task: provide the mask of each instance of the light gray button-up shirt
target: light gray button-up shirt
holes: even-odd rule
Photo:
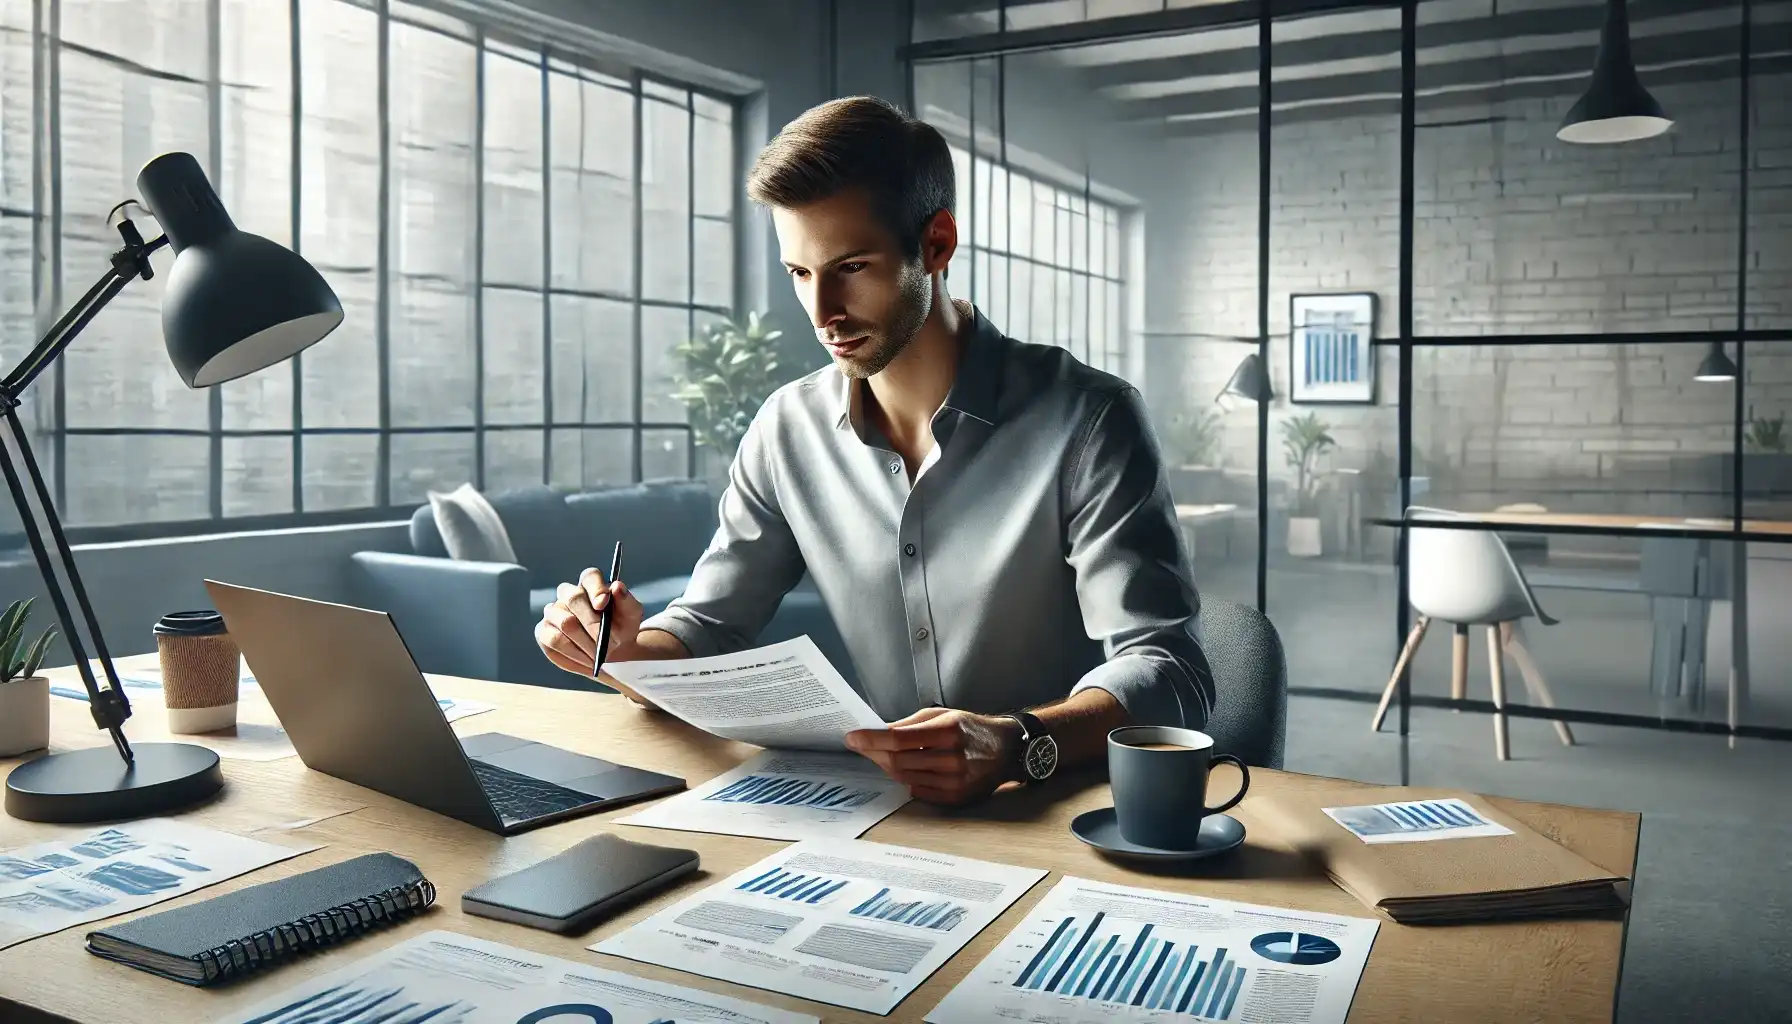
[[[1112,693],[1136,723],[1202,727],[1216,698],[1210,670],[1193,633],[1198,602],[1158,447],[1137,389],[1054,348],[1007,339],[978,312],[953,387],[932,422],[936,447],[911,483],[898,453],[859,413],[859,385],[830,365],[782,388],[763,405],[738,449],[720,506],[720,526],[681,598],[643,624],[675,635],[695,657],[749,648],[783,597],[808,572],[839,628],[868,703],[888,721],[933,704],[993,715],[1050,703],[1092,686]]]

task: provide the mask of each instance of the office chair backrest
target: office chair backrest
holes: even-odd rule
[[[1234,754],[1250,765],[1278,769],[1283,765],[1287,708],[1287,674],[1283,646],[1272,623],[1254,608],[1222,600],[1203,597],[1196,632],[1212,672],[1217,699],[1215,709],[1205,731],[1215,738],[1215,751]]]
[[[1409,602],[1418,613],[1450,623],[1491,624],[1535,616],[1546,621],[1527,584],[1498,533],[1483,529],[1414,528],[1409,527]],[[1448,510],[1411,506],[1406,515],[1410,522],[1463,518]]]

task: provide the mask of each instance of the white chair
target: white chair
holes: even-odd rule
[[[1499,535],[1491,530],[1409,526],[1409,602],[1418,615],[1374,714],[1372,729],[1379,731],[1400,678],[1434,620],[1454,625],[1452,699],[1465,698],[1471,624],[1487,626],[1496,754],[1498,760],[1509,760],[1508,728],[1505,707],[1504,652],[1510,652],[1533,699],[1552,710],[1556,706],[1546,680],[1523,642],[1522,620],[1533,617],[1546,626],[1557,622],[1545,613]],[[1468,518],[1446,510],[1411,506],[1407,511],[1408,520]],[[1556,721],[1555,730],[1565,746],[1575,743],[1567,723]]]

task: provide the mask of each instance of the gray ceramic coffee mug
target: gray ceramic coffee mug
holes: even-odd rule
[[[1120,834],[1129,843],[1165,850],[1193,850],[1197,845],[1201,822],[1206,815],[1226,811],[1242,800],[1249,788],[1248,768],[1234,755],[1213,753],[1214,738],[1196,730],[1172,727],[1132,726],[1113,730],[1108,737],[1108,757],[1111,787]],[[1216,762],[1234,764],[1242,772],[1239,792],[1217,807],[1205,806],[1210,765]]]

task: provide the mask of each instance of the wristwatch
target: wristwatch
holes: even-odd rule
[[[1030,784],[1044,781],[1053,775],[1058,766],[1059,752],[1056,741],[1046,730],[1042,722],[1030,712],[1020,711],[1008,716],[1021,727],[1020,765],[1022,781]]]

